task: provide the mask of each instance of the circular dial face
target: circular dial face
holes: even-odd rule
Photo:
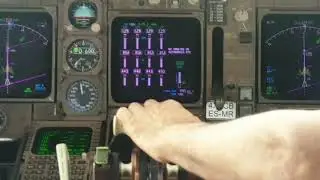
[[[92,110],[97,106],[99,99],[99,93],[97,87],[92,83],[88,81],[84,80],[80,80],[72,83],[67,91],[66,97],[69,107],[75,112],[88,112]]]
[[[7,116],[4,112],[0,110],[0,132],[3,131],[7,124]]]
[[[94,23],[97,21],[97,7],[94,3],[87,0],[80,0],[73,2],[70,6],[68,11],[69,16],[69,20],[71,24],[75,27],[79,29],[84,29],[89,27]]]
[[[96,45],[91,41],[87,40],[77,40],[72,43],[68,48],[67,53],[67,62],[70,67],[74,70],[78,72],[88,72],[92,70],[98,65],[100,58],[100,52]]]
[[[317,60],[320,58],[320,53],[319,49],[320,45],[320,15],[301,15],[279,14],[272,14],[264,17],[261,26],[261,93],[264,98],[271,100],[320,100],[320,72],[320,61]]]

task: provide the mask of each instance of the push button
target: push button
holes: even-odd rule
[[[245,44],[252,43],[252,32],[240,32],[239,36],[239,40],[241,44]]]

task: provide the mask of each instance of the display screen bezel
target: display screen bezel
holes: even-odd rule
[[[127,17],[135,17],[139,18],[143,17],[148,18],[152,17],[175,18],[192,18],[196,19],[200,22],[201,30],[202,28],[201,35],[201,86],[200,97],[198,101],[194,103],[184,103],[183,105],[186,107],[202,107],[203,103],[204,85],[204,32],[204,18],[203,14],[199,13],[192,13],[183,15],[173,14],[167,15],[169,14],[154,14],[150,15],[142,14],[136,14],[132,13],[128,14],[124,14],[115,12],[109,12],[108,17],[109,27],[111,28],[112,23],[116,18]],[[108,93],[108,104],[113,107],[125,106],[129,104],[131,103],[119,103],[115,101],[114,100],[111,94],[111,92],[109,89]],[[112,85],[111,80],[111,71],[108,71],[108,84],[109,88],[110,89]],[[110,69],[111,63],[111,53],[109,53],[108,56],[108,65],[109,65],[108,69]],[[108,52],[111,52],[111,46],[112,46],[110,38],[109,39],[109,43]],[[109,31],[108,36],[111,37],[112,35],[111,31]]]
[[[45,98],[0,98],[0,102],[26,102],[24,103],[33,102],[53,102],[55,101],[56,89],[56,25],[57,21],[56,14],[56,8],[6,8],[2,8],[1,7],[0,12],[33,12],[38,13],[36,12],[44,13],[48,13],[52,18],[52,54],[51,81],[51,91],[49,95]]]
[[[315,11],[313,10],[293,11],[290,9],[275,10],[264,8],[259,8],[257,12],[257,28],[256,45],[257,51],[258,53],[256,59],[257,57],[257,82],[258,86],[257,89],[257,93],[258,103],[263,103],[270,104],[274,103],[289,104],[297,104],[295,103],[304,104],[319,104],[320,100],[274,100],[268,99],[263,96],[262,89],[262,84],[261,80],[262,76],[262,59],[261,54],[262,50],[262,42],[260,36],[262,32],[262,22],[263,18],[267,15],[276,14],[305,14],[316,15],[320,15],[320,12]]]

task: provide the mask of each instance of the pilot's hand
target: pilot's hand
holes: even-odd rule
[[[205,140],[198,139],[196,140],[201,146],[203,150],[202,154],[206,154],[208,158],[202,157],[201,165],[211,167],[206,170],[199,174],[208,174],[204,177],[217,177],[215,178],[204,178],[212,180],[220,179],[253,180],[317,180],[320,178],[320,173],[319,169],[320,163],[320,111],[296,110],[276,110],[240,118],[233,121],[219,124],[206,128],[200,130],[199,137],[204,137]],[[218,177],[219,172],[223,173]],[[205,138],[211,134],[210,138]]]
[[[117,121],[123,128],[123,133],[127,134],[136,144],[140,148],[150,156],[159,161],[163,161],[159,157],[159,150],[163,148],[161,142],[158,137],[162,136],[161,133],[163,133],[166,128],[174,125],[186,123],[184,124],[199,122],[200,120],[187,110],[179,103],[173,100],[169,100],[162,102],[158,102],[154,100],[148,100],[143,104],[133,103],[127,108],[124,107],[120,108],[116,114]]]

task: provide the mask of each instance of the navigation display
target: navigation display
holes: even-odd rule
[[[320,15],[316,14],[270,14],[263,17],[261,24],[261,92],[262,97],[269,100],[287,100],[291,101],[298,100],[320,100],[320,60]]]
[[[32,153],[39,155],[52,155],[56,154],[56,145],[60,143],[64,143],[67,145],[68,149],[70,155],[80,155],[84,152],[87,153],[90,149],[91,140],[92,134],[92,129],[87,127],[46,127],[38,130],[35,137],[32,149]]]
[[[201,46],[201,39],[202,33],[200,21],[194,18],[173,18],[131,17],[119,17],[114,20],[112,24],[111,73],[111,92],[113,100],[119,103],[142,102],[147,99],[152,98],[158,100],[174,99],[184,103],[192,103],[196,102],[200,99],[201,87],[201,63],[202,59]]]
[[[51,94],[53,54],[52,49],[53,20],[51,15],[46,12],[20,12],[0,12],[0,98],[10,98],[41,99],[46,98]]]

